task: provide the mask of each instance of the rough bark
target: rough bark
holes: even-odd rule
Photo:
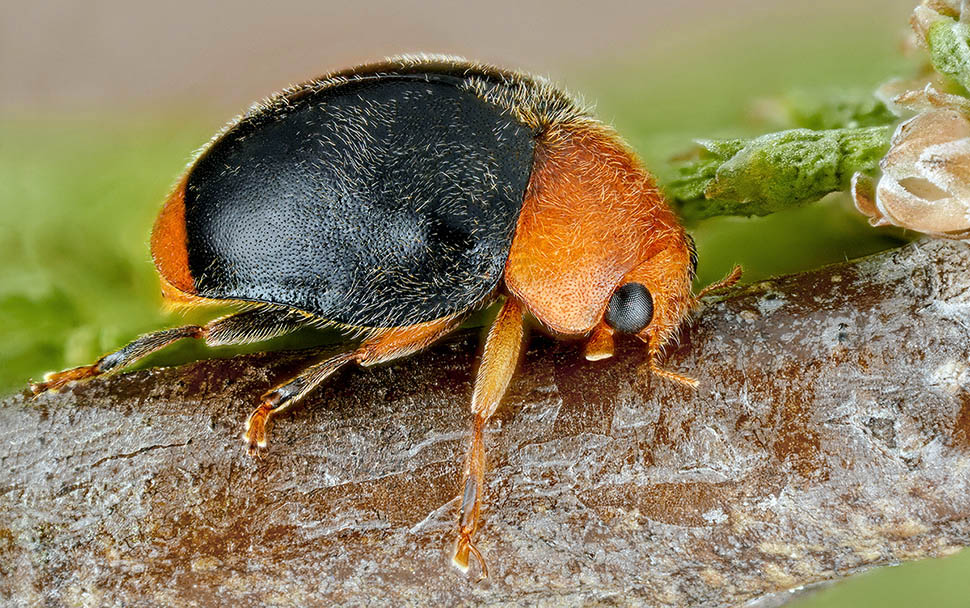
[[[949,553],[970,542],[970,250],[961,243],[925,241],[870,258],[748,286],[700,312],[665,365],[701,380],[697,393],[649,376],[640,347],[627,343],[611,361],[585,362],[579,345],[534,338],[490,433],[484,526],[477,538],[492,573],[484,582],[450,567],[477,338],[466,334],[418,356],[380,368],[347,370],[311,395],[306,406],[277,420],[266,459],[252,463],[239,439],[242,422],[259,394],[315,356],[312,352],[261,354],[102,377],[32,401],[22,393],[0,403],[0,599],[14,605],[166,606],[467,605],[480,604],[718,606],[781,601],[790,589],[846,576],[865,568]]]

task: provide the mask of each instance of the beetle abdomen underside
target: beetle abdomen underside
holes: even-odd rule
[[[500,108],[457,86],[460,80],[452,76],[411,74],[353,80],[317,91],[309,91],[275,103],[242,119],[211,145],[190,170],[185,186],[185,215],[189,269],[199,296],[284,304],[337,323],[362,327],[400,326],[460,313],[484,300],[500,280],[532,168],[534,131]]]

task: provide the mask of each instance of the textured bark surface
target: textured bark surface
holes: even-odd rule
[[[478,583],[450,567],[461,462],[464,452],[477,337],[467,334],[410,359],[378,368],[345,370],[309,397],[307,406],[279,417],[266,459],[252,463],[239,440],[242,422],[259,394],[314,357],[310,352],[261,354],[104,377],[35,399],[16,395],[0,403],[0,598],[5,605],[136,606],[470,605],[475,604],[730,606],[752,601],[778,602],[795,587],[839,578],[867,567],[944,554],[970,543],[970,249],[961,243],[926,241],[867,259],[749,286],[703,309],[665,365],[701,380],[697,393],[648,376],[641,349],[627,343],[611,361],[584,362],[579,345],[534,338],[489,436],[489,462],[483,528],[477,537],[492,576]]]

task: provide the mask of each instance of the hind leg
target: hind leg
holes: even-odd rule
[[[458,327],[461,321],[460,317],[448,317],[408,327],[383,329],[366,340],[355,350],[337,354],[307,368],[295,377],[267,392],[262,397],[262,403],[249,415],[242,438],[248,444],[250,455],[259,456],[261,450],[267,447],[268,424],[271,417],[296,403],[314,388],[347,363],[354,362],[362,366],[378,364],[418,352]]]
[[[202,339],[210,346],[252,343],[285,334],[306,325],[306,317],[294,311],[284,309],[257,308],[219,318],[203,326],[190,325],[162,330],[141,336],[119,350],[104,356],[93,364],[46,375],[43,382],[30,384],[31,391],[36,395],[49,390],[56,390],[73,381],[95,376],[124,367],[179,340],[187,338]]]

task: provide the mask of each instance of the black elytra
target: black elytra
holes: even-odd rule
[[[488,298],[501,279],[532,169],[536,132],[507,111],[464,88],[468,72],[411,71],[367,75],[276,99],[239,120],[214,141],[190,169],[185,186],[186,231],[189,268],[199,296],[269,303],[295,308],[335,323],[360,327],[385,327],[409,325],[461,313]]]
[[[631,282],[623,285],[614,292],[609,301],[604,320],[612,327],[618,331],[633,334],[638,333],[648,326],[653,316],[653,299],[648,289],[640,283]]]

